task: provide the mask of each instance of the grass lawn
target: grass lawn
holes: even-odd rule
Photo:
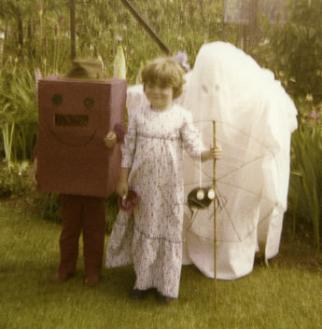
[[[82,262],[80,262],[78,275],[70,281],[59,285],[51,283],[49,279],[54,272],[58,261],[58,239],[61,225],[39,219],[11,204],[1,202],[0,210],[0,329],[89,329],[156,328],[187,329],[192,328],[241,329],[282,329],[286,328],[315,329],[322,328],[322,272],[320,259],[313,256],[312,250],[305,244],[297,242],[288,242],[284,236],[280,254],[268,267],[262,264],[256,265],[252,274],[235,281],[217,281],[215,296],[214,281],[205,277],[192,266],[183,267],[179,300],[167,306],[158,304],[153,296],[142,302],[130,300],[127,295],[133,285],[134,274],[131,268],[123,268],[112,270],[104,270],[102,283],[93,289],[82,285]]]

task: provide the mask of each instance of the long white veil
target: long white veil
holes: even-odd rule
[[[216,278],[232,279],[245,275],[252,270],[256,251],[262,248],[266,258],[271,258],[278,252],[282,226],[283,215],[286,209],[289,177],[290,151],[290,134],[297,126],[295,105],[271,72],[262,68],[249,56],[239,49],[228,43],[214,42],[202,46],[197,56],[183,99],[183,106],[192,112],[196,126],[200,129],[205,143],[212,146],[212,121],[216,122],[216,139],[223,149],[223,155],[216,165],[217,224],[216,229]],[[206,276],[214,277],[214,240],[213,205],[205,209],[186,209],[185,218],[185,261],[194,263]],[[211,186],[212,178],[212,163],[201,164],[187,157],[185,159],[185,185],[186,195],[194,188],[201,186]]]

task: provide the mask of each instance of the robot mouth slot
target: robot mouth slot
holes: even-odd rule
[[[54,120],[55,126],[58,127],[84,127],[88,126],[89,120],[89,119],[88,115],[84,115],[64,114],[59,114],[55,113]]]

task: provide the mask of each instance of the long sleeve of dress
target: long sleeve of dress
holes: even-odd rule
[[[183,146],[185,150],[192,158],[196,159],[200,158],[201,154],[201,152],[205,150],[206,149],[202,141],[202,139],[200,133],[196,127],[194,125],[192,120],[192,116],[190,112],[185,112],[184,121],[183,125],[180,132],[183,143]]]
[[[127,132],[124,138],[124,142],[121,147],[122,155],[121,167],[124,168],[129,168],[132,166],[134,154],[135,153],[136,141],[136,119],[135,110],[132,111],[135,113],[129,113],[128,122],[128,127]]]

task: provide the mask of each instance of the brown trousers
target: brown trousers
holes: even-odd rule
[[[72,274],[75,272],[79,248],[79,239],[81,232],[83,235],[85,277],[99,276],[102,266],[105,231],[105,203],[103,198],[85,196],[71,195],[61,195],[62,227],[62,231],[60,237],[60,256],[59,275],[63,276]]]

